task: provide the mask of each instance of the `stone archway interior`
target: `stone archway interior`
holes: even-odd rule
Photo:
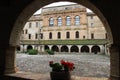
[[[52,47],[52,51],[59,52],[59,48],[55,45]]]
[[[81,48],[81,52],[85,52],[89,53],[89,47],[85,45],[86,46],[82,46]]]
[[[18,46],[17,49],[17,51],[20,51],[20,46]]]
[[[8,41],[10,41],[9,44],[15,46],[19,43],[19,39],[20,33],[24,26],[24,25],[32,14],[37,10],[42,7],[46,5],[47,4],[51,3],[55,1],[60,1],[58,0],[46,1],[42,0],[44,1],[40,0],[34,0],[33,3],[29,4],[31,5],[26,6],[26,7],[21,13],[18,17],[18,18],[15,23],[12,31],[11,32],[10,40]],[[78,1],[80,0],[78,0],[74,1],[74,2],[82,4],[86,6],[92,10],[94,10],[94,11],[98,16],[99,14],[100,19],[103,21],[107,31],[110,37],[110,40],[112,40],[112,37],[110,29],[108,24],[106,20],[102,14],[99,10],[100,9],[98,9],[93,5],[86,0],[87,1],[82,0]],[[84,46],[83,48],[82,46],[81,52],[89,52],[89,48]],[[67,46],[63,46],[61,49],[61,52],[64,51],[68,52],[68,47]],[[66,1],[70,1],[72,0],[68,0]]]
[[[71,52],[79,52],[79,48],[76,46],[72,46],[71,48]]]
[[[44,51],[45,50],[49,49],[48,50],[50,49],[48,45],[45,45],[44,47]]]
[[[27,46],[27,51],[31,49],[32,49],[34,48],[30,45]]]
[[[100,52],[100,47],[98,46],[93,46],[91,51],[96,54],[99,52]]]
[[[61,52],[68,52],[68,47],[64,45],[64,46],[61,47]]]

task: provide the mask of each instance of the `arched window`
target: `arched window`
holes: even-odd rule
[[[70,32],[66,32],[66,38],[70,38]]]
[[[49,35],[49,39],[52,39],[52,33],[50,31]]]
[[[49,26],[53,26],[54,24],[54,19],[51,17],[49,20]]]
[[[37,23],[36,21],[36,27],[40,26],[39,25],[38,21]]]
[[[76,31],[75,36],[77,38],[79,38],[79,33],[80,32]]]
[[[61,33],[59,31],[57,36],[59,40],[61,37]]]
[[[71,20],[70,16],[67,16],[66,19],[66,25],[69,26],[71,25]]]
[[[80,25],[80,16],[75,16],[75,23],[76,27],[78,25]]]
[[[32,23],[30,22],[29,24],[29,28],[31,28],[32,27]]]
[[[62,18],[60,17],[58,17],[58,26],[62,26]]]

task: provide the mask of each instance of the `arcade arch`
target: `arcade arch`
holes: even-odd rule
[[[61,47],[61,52],[69,52],[69,50],[67,46],[65,45]]]
[[[21,49],[19,45],[17,48],[17,51],[20,51]]]
[[[52,46],[51,50],[57,52],[59,52],[59,48],[55,45],[53,46]]]
[[[32,49],[34,48],[30,45],[27,46],[27,51],[31,49]]]
[[[96,53],[100,52],[100,47],[96,45],[92,47],[91,50],[93,53],[98,54]]]
[[[77,46],[73,45],[70,50],[70,52],[79,52],[79,48]]]
[[[16,20],[15,24],[13,28],[10,36],[10,40],[9,44],[13,46],[15,46],[19,44],[19,39],[21,30],[23,29],[24,25],[33,13],[40,8],[46,5],[47,4],[57,1],[61,1],[60,0],[56,0],[48,1],[49,2],[45,1],[47,2],[43,1],[43,2],[40,0],[34,0],[32,3],[27,6],[26,4],[26,8],[22,11],[24,12],[21,12],[21,13]],[[112,40],[109,42],[113,43],[111,42],[113,41],[111,31],[106,19],[105,18],[97,7],[96,7],[91,3],[88,1],[83,1],[85,0],[77,1],[79,0],[75,1],[74,2],[85,5],[87,7],[88,7],[96,13],[104,23],[106,29],[108,33],[110,39],[108,40]],[[65,50],[64,48],[66,47],[66,48],[68,52],[68,48],[65,46],[62,46],[61,48],[61,52]],[[81,52],[84,51],[84,47],[85,47],[84,45],[83,50],[81,48]],[[85,48],[88,49],[87,51],[89,52],[89,50],[88,47]],[[65,0],[68,1],[73,1],[71,0]],[[14,63],[14,58],[13,60],[13,65]],[[14,55],[16,54],[11,54]],[[7,62],[6,65],[7,67]],[[41,4],[42,3],[44,4]],[[35,7],[32,7],[33,6]],[[17,34],[14,34],[15,33]]]
[[[50,49],[48,45],[45,45],[44,48],[44,50]]]
[[[81,52],[85,52],[89,53],[89,47],[85,45],[81,47]]]

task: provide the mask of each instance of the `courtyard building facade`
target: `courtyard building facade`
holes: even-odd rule
[[[21,34],[19,51],[26,51],[29,49],[37,49],[40,53],[45,52],[46,49],[49,49],[59,53],[60,52],[70,53],[73,52],[81,53],[82,52],[92,53],[99,54],[97,53],[104,54],[102,53],[110,54],[108,53],[107,52],[107,46],[108,42],[106,30],[105,30],[104,26],[96,14],[92,12],[87,12],[86,7],[76,4],[72,4],[74,5],[67,5],[63,6],[51,7],[42,8],[41,10],[41,14],[34,15],[29,19],[24,28],[22,33]]]

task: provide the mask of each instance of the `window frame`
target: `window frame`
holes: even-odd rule
[[[54,26],[54,18],[52,17],[50,18],[49,19],[49,26]]]
[[[57,21],[58,19],[57,23],[58,21],[58,26],[62,26],[62,17],[58,17]]]
[[[66,18],[66,26],[70,26],[71,24],[71,18],[72,17],[68,16]]]
[[[80,24],[80,16],[76,15],[78,16],[75,16],[74,20],[74,24],[77,26],[81,25]]]

